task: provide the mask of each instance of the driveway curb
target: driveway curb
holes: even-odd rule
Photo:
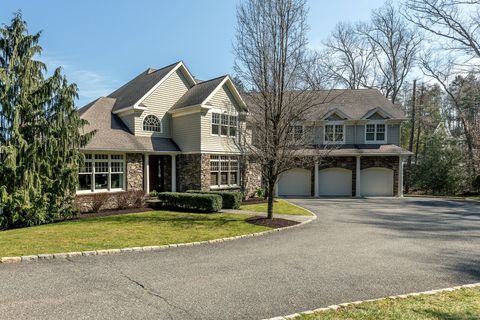
[[[381,298],[364,300],[346,303],[342,303],[337,305],[333,305],[326,307],[305,311],[298,313],[291,314],[286,316],[279,316],[271,318],[267,318],[263,320],[283,320],[294,319],[300,316],[329,311],[338,309],[344,307],[361,304],[361,303],[372,302],[380,301],[388,299],[403,299],[416,296],[423,295],[429,295],[446,292],[450,292],[464,288],[471,288],[480,287],[480,282],[478,283],[468,284],[464,285],[434,290],[405,294],[395,295]]]
[[[215,243],[219,243],[246,238],[256,237],[265,235],[289,229],[300,227],[317,219],[317,216],[311,211],[303,207],[301,208],[309,211],[312,215],[309,219],[301,222],[295,225],[248,234],[223,238],[201,241],[185,243],[180,243],[157,246],[129,247],[118,249],[106,249],[76,252],[56,253],[52,253],[32,255],[5,257],[0,257],[0,264],[6,264],[26,262],[37,262],[41,260],[57,260],[61,259],[63,260],[74,257],[85,256],[108,255],[113,254],[137,252],[156,251],[160,251],[172,248],[181,247],[188,247]]]

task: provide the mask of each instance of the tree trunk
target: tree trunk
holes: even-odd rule
[[[410,135],[409,140],[408,151],[412,152],[415,134],[415,124],[416,102],[416,79],[415,81],[414,79],[413,84],[412,103],[410,127]],[[411,176],[411,169],[412,157],[410,154],[408,157],[406,174],[407,172],[406,179],[405,192],[408,193],[409,191],[410,186],[411,182],[410,180]]]
[[[268,185],[268,197],[267,218],[269,219],[273,219],[273,209],[274,193],[275,183],[274,181],[270,181]]]

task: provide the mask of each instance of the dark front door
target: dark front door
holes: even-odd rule
[[[149,157],[149,192],[154,191],[161,192],[165,191],[164,166],[164,160],[163,156],[151,155]]]

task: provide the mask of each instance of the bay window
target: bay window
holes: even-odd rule
[[[365,139],[366,143],[384,143],[386,139],[386,128],[385,123],[367,123],[365,129]]]
[[[344,125],[342,124],[326,124],[324,127],[324,142],[327,143],[343,143],[344,141]]]
[[[125,165],[124,155],[111,154],[113,155],[105,154],[85,154],[85,160],[79,171],[79,183],[77,191],[88,191],[92,192],[99,191],[103,191],[120,190],[124,189]]]
[[[238,156],[218,155],[210,155],[210,171],[211,173],[210,184],[212,188],[221,187],[238,186],[238,177],[239,171]]]
[[[213,112],[211,120],[212,124],[211,132],[213,136],[214,135],[226,136],[235,137],[237,133],[238,121],[238,117],[233,115],[218,113]]]

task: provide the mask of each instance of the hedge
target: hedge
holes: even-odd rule
[[[221,196],[223,201],[223,205],[222,208],[225,209],[239,209],[242,201],[243,199],[243,195],[241,192],[235,191],[206,191],[192,190],[188,190],[187,193],[206,194],[212,194]]]
[[[209,213],[212,212],[218,212],[222,207],[222,197],[218,195],[212,194],[196,194],[192,193],[170,192],[163,192],[158,194],[159,205],[163,208],[171,210],[177,210],[199,212]]]

